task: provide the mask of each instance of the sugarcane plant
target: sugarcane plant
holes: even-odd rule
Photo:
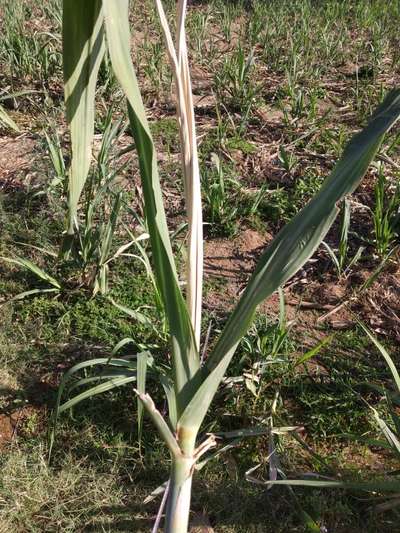
[[[199,437],[202,424],[238,345],[252,323],[258,305],[270,296],[301,268],[321,243],[338,214],[341,201],[355,190],[379,148],[386,132],[398,119],[400,112],[400,90],[389,93],[366,127],[352,139],[339,161],[317,194],[278,234],[262,255],[246,288],[215,343],[204,358],[200,357],[202,300],[203,254],[201,187],[196,141],[195,121],[185,32],[186,0],[177,1],[176,35],[173,39],[161,0],[155,0],[173,73],[181,147],[181,156],[188,228],[185,285],[179,278],[170,240],[157,167],[157,158],[131,57],[129,17],[129,0],[63,0],[63,52],[67,117],[71,132],[72,158],[69,174],[69,208],[67,232],[72,235],[76,229],[79,201],[90,167],[94,117],[96,80],[106,47],[115,76],[126,97],[129,120],[139,164],[144,201],[144,209],[151,245],[154,276],[167,318],[170,342],[170,353],[167,360],[160,361],[145,351],[134,357],[106,357],[79,363],[65,374],[60,386],[54,420],[63,412],[84,399],[133,382],[138,400],[138,430],[141,434],[143,412],[147,412],[169,450],[171,458],[170,475],[167,490],[164,530],[168,533],[180,533],[188,531],[192,478],[200,458],[216,445],[214,436]],[[150,379],[160,381],[167,397],[169,421],[163,417],[146,390],[146,382]],[[86,376],[79,380],[71,380],[83,370]],[[88,370],[101,369],[96,375],[89,375]],[[62,400],[68,391],[68,400]]]

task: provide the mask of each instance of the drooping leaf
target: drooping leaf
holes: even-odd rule
[[[136,360],[108,357],[109,358],[102,357],[80,362],[69,369],[62,377],[58,390],[56,402],[52,417],[52,422],[49,432],[49,458],[51,454],[54,441],[54,436],[57,423],[60,413],[84,400],[93,396],[131,382],[136,381]],[[99,367],[108,371],[115,368],[115,377],[74,397],[63,404],[61,402],[64,392],[68,387],[70,381],[78,372],[94,367]],[[87,383],[92,383],[91,378],[84,378],[77,383],[79,384],[74,383],[70,390],[72,390],[78,386],[83,386],[88,379]],[[101,373],[97,376],[94,376],[96,380],[101,380]]]
[[[103,383],[89,389],[75,396],[60,406],[58,412],[60,414],[64,411],[69,409],[86,399],[90,398],[94,396],[108,391],[113,389],[127,384],[136,381],[136,375],[127,375],[123,374],[112,378]]]
[[[94,131],[94,103],[96,83],[101,62],[105,52],[102,4],[101,0],[63,0],[63,26],[62,30],[63,48],[64,85],[67,115],[67,120],[70,127],[71,134],[72,156],[71,167],[69,171],[69,224],[68,233],[73,234],[76,221],[78,203],[89,171],[91,160],[91,148]]]
[[[112,351],[112,356],[115,356],[121,348],[128,344],[135,344],[135,342],[133,338],[129,337],[125,337],[115,345]]]
[[[115,301],[113,298],[109,297],[108,299],[113,306],[127,315],[141,323],[147,325],[152,325],[152,323],[149,318],[139,311],[131,309]]]
[[[0,260],[11,263],[16,264],[30,271],[40,279],[47,282],[60,291],[61,287],[59,282],[54,278],[48,274],[34,263],[27,259],[19,257],[11,258],[4,257],[0,257]]]

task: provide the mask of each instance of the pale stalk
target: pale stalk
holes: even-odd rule
[[[186,1],[179,1],[178,8],[177,50],[175,49],[171,33],[165,14],[161,0],[155,0],[166,42],[169,57],[175,81],[177,110],[181,147],[186,207],[188,222],[188,243],[187,284],[186,297],[189,314],[194,331],[196,344],[199,350],[200,341],[203,271],[203,231],[200,178],[193,104],[192,92],[188,62],[185,32]]]
[[[197,430],[193,428],[180,428],[178,431],[178,442],[181,452],[179,455],[171,454],[172,460],[169,483],[169,489],[166,512],[165,525],[165,533],[187,533],[188,529],[191,498],[192,479],[196,460],[195,445],[197,434]]]
[[[166,533],[187,533],[189,520],[192,480],[194,468],[197,459],[203,452],[204,445],[197,451],[195,447],[198,429],[190,426],[178,428],[177,434],[173,435],[167,424],[161,414],[156,408],[154,402],[148,394],[141,393],[135,389],[136,393],[169,449],[171,457],[171,466],[166,509],[165,530]]]
[[[165,529],[166,533],[187,533],[189,520],[192,480],[196,464],[199,459],[212,448],[216,446],[216,438],[212,434],[195,449],[195,444],[197,436],[197,429],[193,427],[178,428],[178,442],[182,451],[180,455],[171,454],[172,462],[168,490],[168,494]]]
[[[188,529],[191,498],[191,494],[193,471],[194,467],[193,458],[180,457],[172,460],[169,484],[169,492],[167,502],[165,525],[165,533],[187,533]]]

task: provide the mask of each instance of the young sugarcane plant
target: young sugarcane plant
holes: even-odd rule
[[[129,0],[63,0],[63,35],[65,86],[67,117],[71,128],[72,160],[70,171],[69,231],[74,232],[79,200],[90,166],[96,80],[106,44],[114,73],[127,99],[128,113],[140,167],[145,213],[152,250],[152,267],[168,321],[170,342],[170,371],[165,371],[165,361],[156,361],[146,351],[133,359],[110,357],[79,363],[64,376],[60,387],[55,417],[84,399],[135,381],[138,400],[138,428],[141,433],[143,409],[147,412],[169,450],[171,457],[170,475],[166,508],[165,529],[166,533],[182,533],[188,530],[192,478],[196,463],[216,443],[212,437],[198,441],[200,428],[237,347],[253,320],[257,306],[280,287],[301,268],[318,247],[338,214],[340,201],[355,190],[380,146],[384,135],[400,115],[400,90],[390,93],[362,132],[355,136],[344,152],[343,156],[314,198],[278,234],[263,254],[238,303],[205,361],[201,363],[200,350],[203,250],[200,178],[197,156],[195,125],[185,33],[186,0],[179,0],[177,4],[177,36],[174,44],[161,1],[154,0],[159,14],[174,75],[188,225],[188,252],[185,299],[181,288],[170,241],[157,167],[157,158],[130,54]],[[169,422],[165,420],[145,390],[146,377],[160,380],[168,400]],[[70,390],[90,385],[90,388],[61,404],[63,392],[71,377],[84,368],[88,370],[97,366],[103,370],[97,375],[74,382]]]

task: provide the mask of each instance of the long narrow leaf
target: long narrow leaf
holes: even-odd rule
[[[136,368],[136,362],[115,358],[97,358],[81,362],[75,365],[66,372],[63,376],[58,389],[55,411],[54,412],[55,419],[57,419],[63,393],[69,380],[76,374],[82,370],[93,367],[98,366],[121,368],[121,369],[125,368],[133,372]]]
[[[319,353],[323,347],[331,342],[333,337],[332,336],[328,336],[317,344],[315,347],[308,351],[304,354],[297,360],[295,361],[294,366],[295,367],[296,367],[308,361]]]
[[[94,131],[94,102],[96,83],[100,64],[105,52],[103,22],[102,4],[101,0],[63,0],[63,61],[67,118],[71,130],[72,160],[69,175],[69,224],[68,233],[73,235],[76,222],[76,216],[79,199],[89,171],[91,160],[91,147]]]
[[[199,357],[196,349],[193,331],[185,302],[179,287],[164,210],[153,143],[130,55],[129,4],[129,0],[103,0],[107,39],[111,61],[115,74],[124,91],[128,101],[128,112],[135,142],[138,151],[147,222],[151,241],[156,277],[168,318],[171,336],[175,387],[178,398],[178,409],[181,414],[189,398],[185,386],[199,368]]]
[[[136,310],[133,310],[123,305],[116,302],[113,298],[109,297],[108,299],[112,305],[135,320],[145,325],[149,325],[151,326],[152,324],[149,318],[147,317],[142,313]]]
[[[106,382],[91,388],[77,395],[60,406],[58,412],[60,414],[64,411],[71,408],[77,404],[84,400],[113,389],[127,384],[136,381],[136,376],[129,375],[127,376],[123,375],[115,378],[113,378]]]
[[[146,388],[146,378],[148,365],[151,360],[151,355],[147,352],[143,352],[137,355],[137,389],[139,394],[145,394]],[[138,438],[140,442],[142,434],[143,416],[143,405],[138,396],[138,418],[137,422],[138,426]]]
[[[37,294],[58,293],[60,289],[54,288],[51,288],[47,289],[33,289],[20,293],[9,299],[6,303],[12,302],[13,301],[25,299],[27,297],[32,296]]]
[[[57,399],[52,418],[52,423],[49,432],[49,457],[50,459],[54,441],[55,431],[59,415],[66,409],[72,407],[81,401],[89,397],[136,380],[136,377],[130,373],[136,369],[136,362],[114,358],[97,358],[82,362],[75,365],[64,374],[58,389]],[[70,379],[77,373],[84,369],[99,366],[108,366],[121,368],[121,374],[124,374],[123,368],[127,369],[126,375],[122,377],[107,382],[90,389],[61,405],[61,400],[65,389]],[[127,381],[122,380],[127,379]]]
[[[400,457],[400,442],[398,438],[395,434],[382,418],[380,417],[378,413],[375,409],[371,408],[373,412],[375,418],[380,429],[387,440],[392,450],[396,452]]]
[[[400,492],[400,481],[397,480],[393,481],[381,481],[357,482],[335,481],[300,480],[288,480],[266,481],[265,484],[267,485],[271,484],[276,485],[285,485],[300,486],[322,488],[335,488],[353,490],[362,490],[376,492]]]
[[[171,66],[175,81],[177,112],[179,119],[179,127],[186,208],[188,223],[188,250],[187,273],[187,303],[195,335],[197,349],[199,349],[201,324],[203,261],[203,231],[200,176],[198,158],[195,122],[191,82],[186,42],[185,23],[187,4],[186,0],[179,0],[177,7],[177,23],[176,50],[175,50],[171,33],[161,0],[156,0],[156,5],[164,34]]]
[[[389,94],[373,116],[366,128],[354,137],[346,148],[342,157],[315,197],[281,230],[262,256],[236,308],[232,314],[206,364],[198,373],[193,382],[194,395],[179,421],[179,425],[185,425],[199,427],[240,341],[252,322],[257,306],[300,269],[320,244],[338,214],[339,209],[338,204],[345,196],[353,192],[366,172],[371,161],[379,148],[385,133],[398,120],[400,113],[400,91],[396,90]]]
[[[100,374],[95,376],[84,378],[76,382],[68,388],[68,392],[70,395],[73,390],[80,388],[89,384],[95,383],[97,381],[102,381],[111,380],[115,378],[123,377],[127,377],[136,375],[136,373],[131,372],[133,373],[125,372],[122,376],[121,371],[117,371],[113,372],[109,372],[105,374]]]
[[[112,240],[114,236],[117,222],[122,203],[122,194],[120,191],[116,196],[108,222],[106,228],[105,235],[101,243],[101,252],[100,263],[105,264],[110,253],[112,244]]]
[[[2,123],[7,127],[15,131],[16,132],[20,132],[20,130],[18,126],[15,122],[0,104],[0,123]]]
[[[48,274],[46,272],[31,261],[27,259],[18,257],[13,258],[1,257],[0,256],[0,260],[11,263],[16,264],[30,271],[39,278],[49,283],[57,289],[61,289],[61,286],[57,280]]]
[[[400,376],[398,371],[393,360],[387,351],[384,347],[376,338],[364,324],[360,323],[362,328],[379,351],[385,360],[391,372],[396,385],[400,394]]]

